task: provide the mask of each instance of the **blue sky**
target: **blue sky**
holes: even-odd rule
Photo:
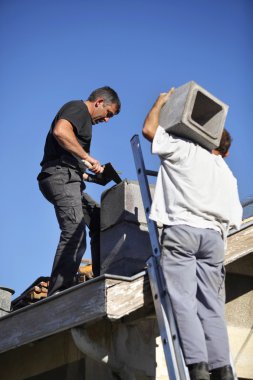
[[[252,112],[253,108],[252,86],[253,82],[253,2],[249,0],[137,0],[133,1],[113,0],[92,2],[83,0],[36,0],[0,0],[0,35],[1,57],[0,64],[1,152],[1,195],[0,286],[14,288],[16,297],[38,277],[49,275],[59,237],[58,227],[53,209],[40,194],[36,179],[47,133],[54,115],[65,102],[75,99],[85,99],[94,88],[109,85],[117,91],[122,101],[122,112],[108,123],[95,126],[93,134],[92,153],[101,163],[112,162],[115,167],[122,172],[122,178],[137,180],[129,141],[134,134],[141,133],[143,120],[159,93],[193,80],[230,106],[225,126],[233,135],[233,146],[227,162],[237,178],[241,201],[253,196],[253,178],[252,174],[253,154],[252,144],[253,138]],[[151,156],[148,143],[141,138],[147,168],[158,169],[158,159]],[[98,202],[102,192],[113,184],[104,187],[89,185],[87,190]],[[85,257],[90,258],[89,248]]]

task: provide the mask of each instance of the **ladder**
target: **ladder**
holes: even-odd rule
[[[157,172],[148,170],[146,170],[143,158],[142,152],[138,135],[134,135],[131,140],[131,144],[141,193],[152,247],[152,255],[147,262],[147,269],[153,298],[160,334],[163,346],[166,363],[170,380],[190,380],[188,369],[185,364],[180,344],[180,341],[175,320],[174,317],[169,296],[166,290],[165,282],[163,276],[159,263],[160,251],[160,247],[157,228],[155,222],[149,219],[149,214],[152,201],[147,176],[157,176]]]

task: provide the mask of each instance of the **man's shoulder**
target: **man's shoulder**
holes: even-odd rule
[[[81,109],[85,111],[87,110],[87,107],[83,101],[84,100],[71,100],[67,102],[61,107],[61,108],[59,112],[62,110],[66,109],[73,108]]]
[[[83,119],[81,118],[86,118],[89,116],[89,112],[87,107],[83,100],[71,100],[64,104],[60,109],[57,114],[57,117],[60,118],[62,117],[63,118],[66,116],[77,117]]]
[[[56,115],[56,121],[60,119],[64,119],[69,121],[72,125],[78,129],[85,127],[86,128],[91,128],[92,124],[91,117],[89,113],[88,109],[85,103],[81,100],[71,100],[63,105]]]

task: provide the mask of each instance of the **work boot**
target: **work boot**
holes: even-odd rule
[[[227,366],[220,367],[212,370],[211,373],[211,380],[234,380],[234,377],[232,367],[229,365],[225,365]]]
[[[197,363],[189,365],[188,366],[190,377],[191,380],[210,380],[209,370],[208,369],[208,364],[204,362],[199,362],[201,363]]]

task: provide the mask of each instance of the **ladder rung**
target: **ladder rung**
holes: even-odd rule
[[[146,175],[157,177],[158,173],[157,171],[150,170],[146,169],[145,172]]]

